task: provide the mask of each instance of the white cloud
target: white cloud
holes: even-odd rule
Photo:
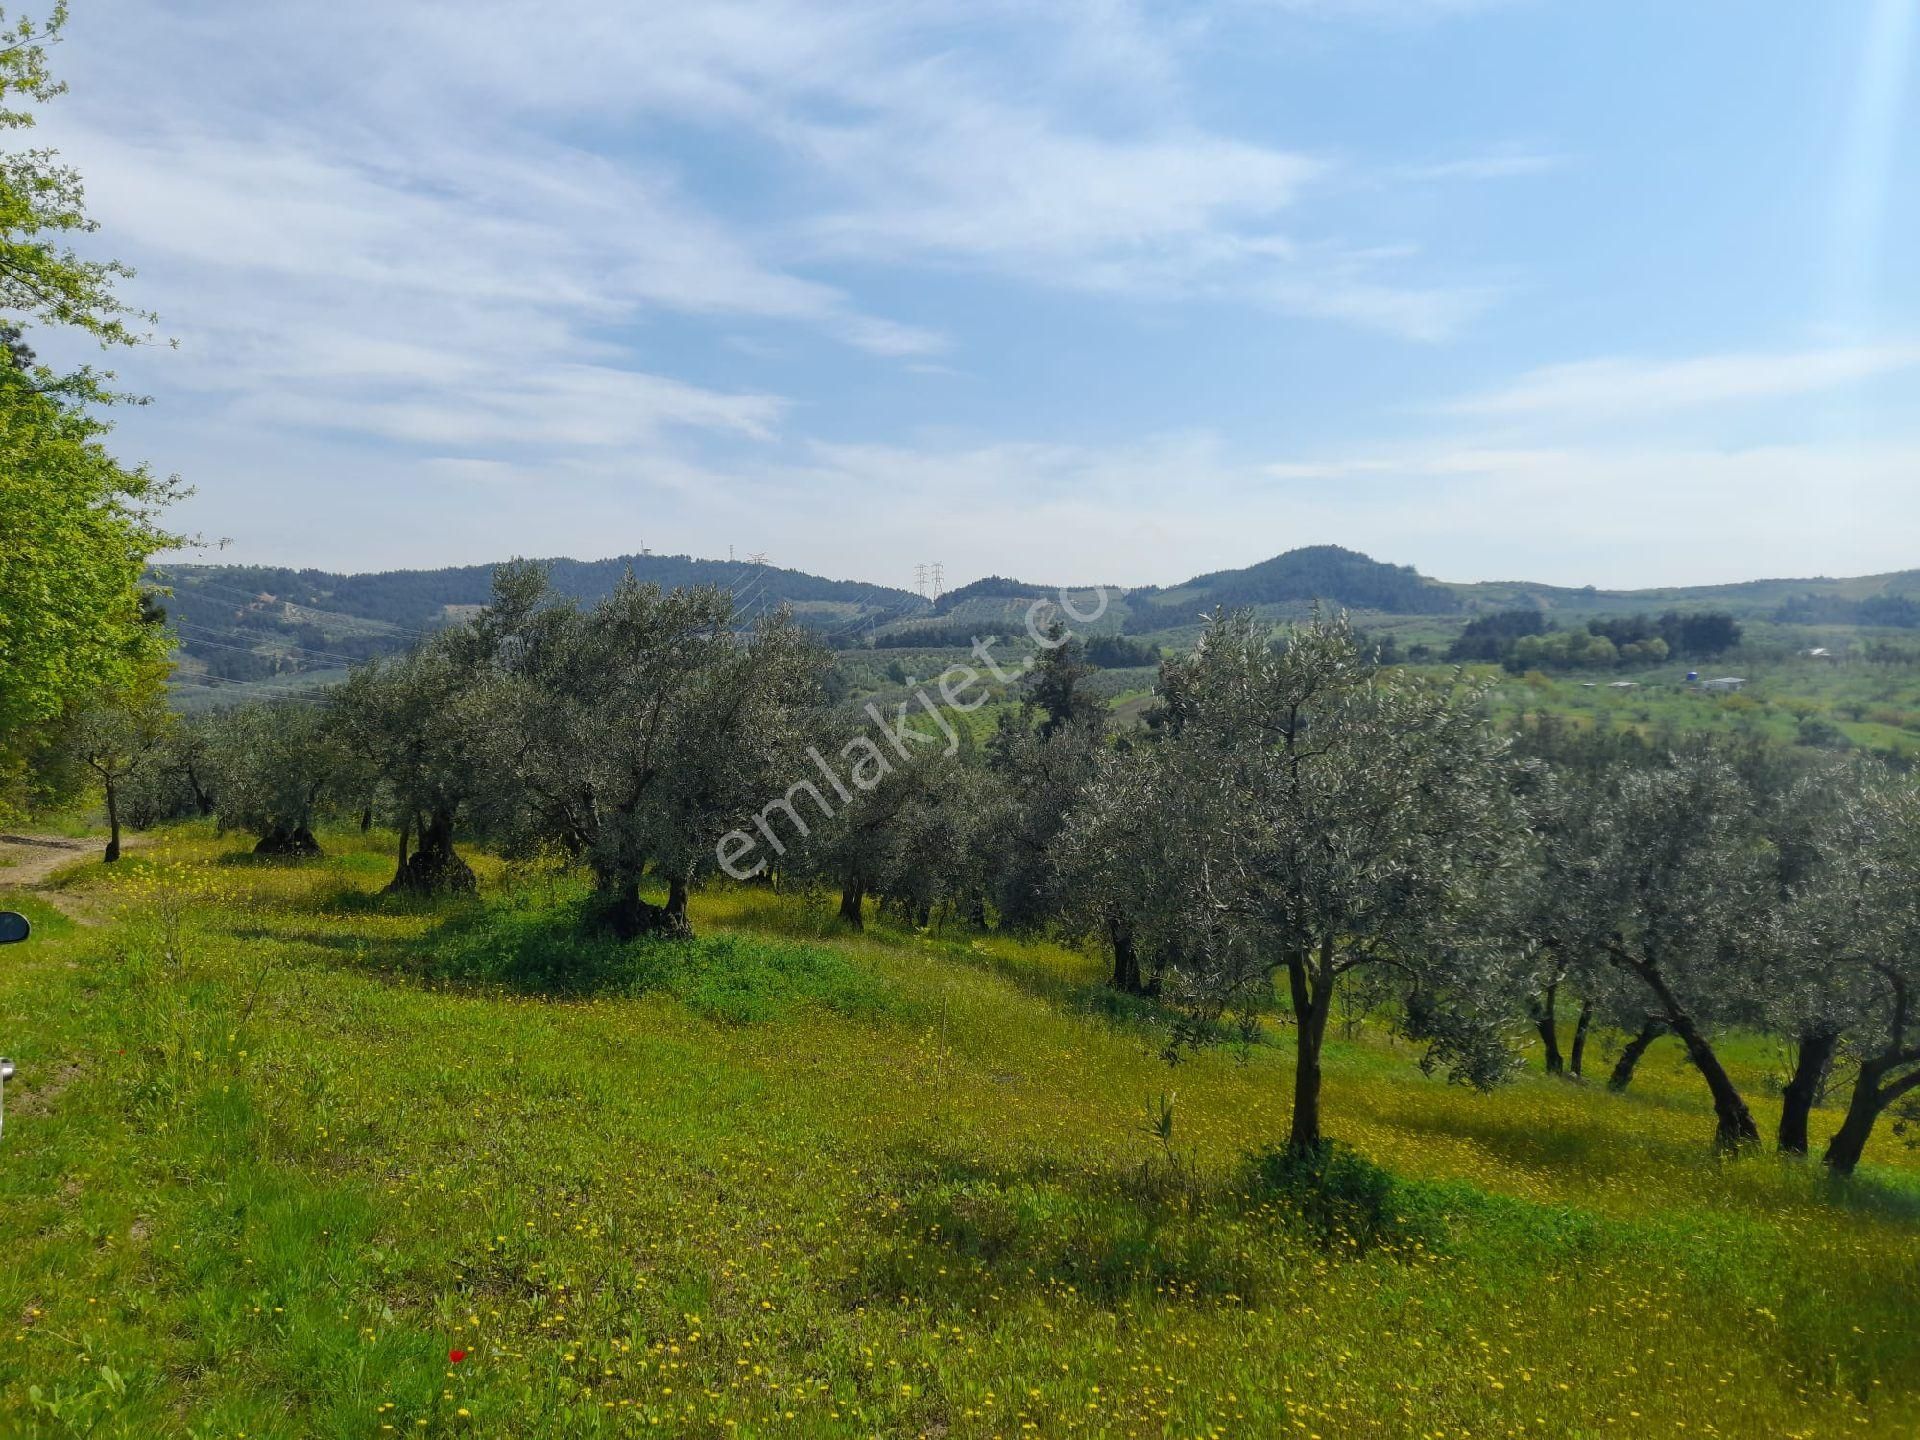
[[[1512,384],[1482,394],[1463,397],[1441,407],[1447,414],[1485,420],[1547,420],[1598,423],[1736,403],[1776,399],[1828,391],[1920,364],[1920,344],[1895,344],[1795,351],[1721,354],[1666,361],[1607,358],[1544,367],[1525,374]]]
[[[491,559],[511,550],[615,552],[680,534],[737,536],[828,573],[875,574],[879,555],[951,544],[950,571],[1017,566],[1040,575],[1169,579],[1314,540],[1355,539],[1360,512],[1338,494],[1270,494],[1292,477],[1228,458],[1223,441],[1189,434],[1102,445],[900,444],[885,414],[836,416],[832,431],[871,443],[812,444],[792,430],[812,401],[799,383],[716,380],[713,360],[796,368],[818,335],[916,373],[957,343],[904,311],[920,288],[887,281],[897,305],[867,302],[872,272],[965,269],[1111,300],[1249,306],[1432,342],[1456,333],[1496,297],[1489,287],[1452,280],[1405,235],[1353,234],[1369,188],[1527,172],[1543,157],[1514,150],[1377,172],[1271,135],[1204,124],[1188,60],[1209,19],[1125,0],[1071,0],[1039,8],[1006,0],[714,0],[683,6],[493,0],[99,3],[75,21],[76,86],[49,135],[80,167],[114,248],[142,267],[138,298],[162,310],[182,352],[137,376],[168,403],[130,424],[205,489],[192,523],[248,534],[260,553],[308,564]],[[306,513],[323,485],[343,553],[328,554]],[[1326,11],[1443,10],[1410,2]],[[994,359],[961,356],[969,375],[991,375]]]

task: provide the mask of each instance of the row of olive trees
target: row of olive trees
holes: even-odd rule
[[[1658,1034],[1676,1036],[1713,1097],[1718,1142],[1736,1148],[1759,1138],[1753,1115],[1715,1047],[1734,1028],[1782,1036],[1796,1056],[1777,1143],[1804,1153],[1809,1113],[1839,1062],[1858,1076],[1830,1164],[1851,1170],[1878,1118],[1920,1084],[1908,997],[1920,969],[1920,799],[1909,782],[1864,768],[1789,769],[1769,752],[1503,736],[1490,725],[1483,691],[1378,666],[1343,618],[1314,619],[1276,645],[1250,615],[1217,615],[1193,653],[1166,662],[1148,727],[1117,737],[1087,690],[1079,646],[1056,635],[989,741],[884,752],[864,716],[828,706],[821,681],[829,658],[784,616],[743,629],[725,593],[624,585],[593,606],[557,599],[534,567],[504,568],[487,611],[403,658],[363,666],[325,702],[248,707],[180,727],[167,742],[166,804],[252,831],[264,852],[309,852],[322,808],[385,816],[400,835],[395,887],[422,891],[471,887],[456,834],[562,846],[593,874],[600,921],[622,935],[686,932],[688,892],[716,866],[715,838],[752,829],[767,839],[763,879],[834,888],[851,927],[877,902],[915,925],[935,916],[1091,941],[1109,956],[1116,988],[1158,995],[1205,1032],[1230,1015],[1249,1023],[1283,991],[1297,1032],[1291,1145],[1321,1145],[1321,1058],[1337,995],[1357,989],[1422,1046],[1423,1061],[1473,1085],[1492,1086],[1515,1068],[1529,1022],[1560,1069],[1555,1001],[1578,995],[1574,1069],[1594,1025],[1631,1034],[1615,1083]],[[827,771],[826,756],[862,756],[844,779]]]
[[[557,597],[535,565],[502,568],[492,604],[470,624],[439,632],[409,655],[366,663],[326,696],[245,705],[177,723],[109,788],[110,805],[125,794],[147,815],[202,813],[257,836],[259,854],[317,855],[316,820],[330,810],[389,820],[399,836],[394,889],[424,892],[472,889],[474,876],[454,845],[462,830],[513,844],[557,843],[592,872],[602,920],[622,935],[685,929],[687,890],[713,863],[713,837],[745,813],[794,762],[822,704],[820,679],[828,657],[784,615],[743,627],[726,592],[714,589],[663,591],[628,580],[592,606]],[[667,888],[663,905],[642,899],[642,881],[652,875]]]
[[[1104,754],[1063,835],[1064,873],[1088,875],[1107,930],[1167,965],[1180,998],[1214,1013],[1260,1001],[1280,978],[1291,998],[1298,1040],[1291,1144],[1320,1144],[1320,1057],[1336,986],[1359,971],[1386,979],[1404,1031],[1428,1041],[1427,1060],[1474,1084],[1491,1084],[1514,1065],[1517,1012],[1554,1035],[1550,997],[1564,985],[1583,997],[1580,1041],[1595,1018],[1632,1032],[1676,1035],[1713,1098],[1718,1143],[1737,1148],[1760,1138],[1751,1111],[1719,1055],[1714,1038],[1736,1028],[1776,1034],[1794,1050],[1777,1145],[1804,1154],[1809,1114],[1837,1058],[1850,1056],[1856,1076],[1846,1117],[1825,1158],[1836,1171],[1851,1171],[1879,1117],[1920,1086],[1920,1042],[1910,1009],[1920,970],[1920,789],[1873,766],[1790,766],[1775,751],[1730,751],[1697,741],[1648,749],[1569,744],[1550,756],[1516,754],[1489,727],[1478,690],[1375,668],[1342,619],[1301,626],[1278,648],[1250,616],[1218,616],[1194,654],[1164,667],[1159,742]]]

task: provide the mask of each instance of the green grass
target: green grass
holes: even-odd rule
[[[439,907],[383,901],[380,837],[330,836],[320,864],[224,863],[243,847],[192,829],[67,881],[108,924],[56,925],[0,959],[0,1045],[20,1062],[0,1154],[0,1434],[11,1436],[1115,1435],[1380,1436],[1912,1435],[1920,1425],[1920,1173],[1897,1139],[1879,1136],[1860,1184],[1833,1190],[1804,1165],[1711,1158],[1711,1113],[1671,1041],[1654,1048],[1628,1096],[1532,1077],[1488,1098],[1419,1075],[1412,1053],[1370,1030],[1329,1047],[1328,1124],[1353,1153],[1329,1188],[1256,1159],[1285,1130],[1287,1045],[1203,1052],[1169,1071],[1147,1012],[1102,1003],[1097,960],[997,936],[839,933],[820,906],[747,888],[696,895],[697,946],[622,948],[575,937],[570,884],[477,859],[483,898]],[[1759,1041],[1730,1045],[1730,1061],[1763,1113],[1777,1056]],[[1146,1131],[1163,1091],[1173,1095],[1171,1150]]]
[[[1639,731],[1644,734],[1714,733],[1757,738],[1790,746],[1798,741],[1803,720],[1832,726],[1852,747],[1911,758],[1920,755],[1920,668],[1910,664],[1832,663],[1795,657],[1762,658],[1750,655],[1733,657],[1701,668],[1703,676],[1736,675],[1748,679],[1748,687],[1734,694],[1710,693],[1684,683],[1688,665],[1672,662],[1655,669],[1511,676],[1489,666],[1477,671],[1495,680],[1495,715],[1509,722],[1522,715],[1551,711],[1589,729]],[[1607,687],[1622,678],[1642,687],[1624,693]]]

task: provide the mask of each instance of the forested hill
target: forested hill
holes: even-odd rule
[[[1108,588],[1114,607],[1101,629],[1143,634],[1182,629],[1215,608],[1255,607],[1270,617],[1298,613],[1314,602],[1358,612],[1430,618],[1446,629],[1488,613],[1538,610],[1559,626],[1599,617],[1713,609],[1733,616],[1790,623],[1920,628],[1920,570],[1852,579],[1765,580],[1723,586],[1617,591],[1516,582],[1446,583],[1336,545],[1297,549],[1245,568],[1209,572],[1172,587]],[[152,578],[173,593],[163,602],[181,640],[180,683],[215,691],[258,682],[277,684],[406,647],[430,630],[487,603],[494,565],[350,574],[269,567],[185,565],[156,569]],[[560,592],[588,601],[606,594],[626,572],[667,587],[712,583],[731,591],[749,616],[784,603],[837,649],[872,644],[954,644],[999,625],[1017,627],[1031,600],[1060,595],[1056,584],[989,576],[952,589],[933,603],[906,590],[739,561],[641,554],[594,561],[545,561]]]
[[[1443,615],[1461,611],[1464,603],[1452,588],[1419,574],[1413,567],[1388,564],[1339,546],[1323,545],[1293,550],[1246,568],[1207,573],[1170,589],[1151,587],[1130,593],[1129,630],[1145,631],[1190,621],[1196,613],[1220,607],[1232,608],[1320,601],[1347,608],[1413,615]]]
[[[1145,586],[1125,589],[1128,630],[1147,631],[1190,624],[1196,613],[1213,609],[1323,603],[1334,607],[1412,615],[1447,615],[1466,608],[1454,588],[1420,575],[1413,567],[1386,564],[1354,551],[1331,545],[1295,549],[1249,567],[1205,573],[1174,587]],[[1007,602],[1057,595],[1061,587],[990,576],[941,595],[935,613],[946,615],[986,600]]]
[[[425,632],[488,602],[495,565],[484,565],[357,574],[240,565],[184,565],[156,567],[149,579],[172,592],[162,602],[181,640],[183,681],[222,686],[338,668],[360,659],[405,648]],[[802,621],[835,640],[928,609],[928,602],[911,592],[863,582],[831,580],[803,572],[744,561],[643,554],[587,562],[563,558],[544,561],[558,592],[587,601],[605,596],[627,572],[663,587],[715,585],[734,593],[743,612],[753,616],[787,603]]]
[[[257,566],[167,566],[156,573],[182,599],[197,591],[249,599],[266,598],[417,629],[441,621],[447,608],[487,603],[495,564],[351,574]],[[557,591],[589,602],[606,595],[626,572],[664,587],[714,585],[733,591],[757,610],[764,604],[828,604],[881,612],[924,610],[925,602],[910,592],[862,582],[832,580],[799,571],[741,561],[641,554],[586,562],[563,558],[544,560]]]

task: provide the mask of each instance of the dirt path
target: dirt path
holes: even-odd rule
[[[0,891],[22,890],[44,900],[81,924],[92,923],[95,917],[84,899],[65,893],[48,882],[52,875],[78,861],[99,860],[104,850],[105,837],[81,839],[0,832]],[[144,841],[145,837],[125,837],[122,849],[131,850]]]

